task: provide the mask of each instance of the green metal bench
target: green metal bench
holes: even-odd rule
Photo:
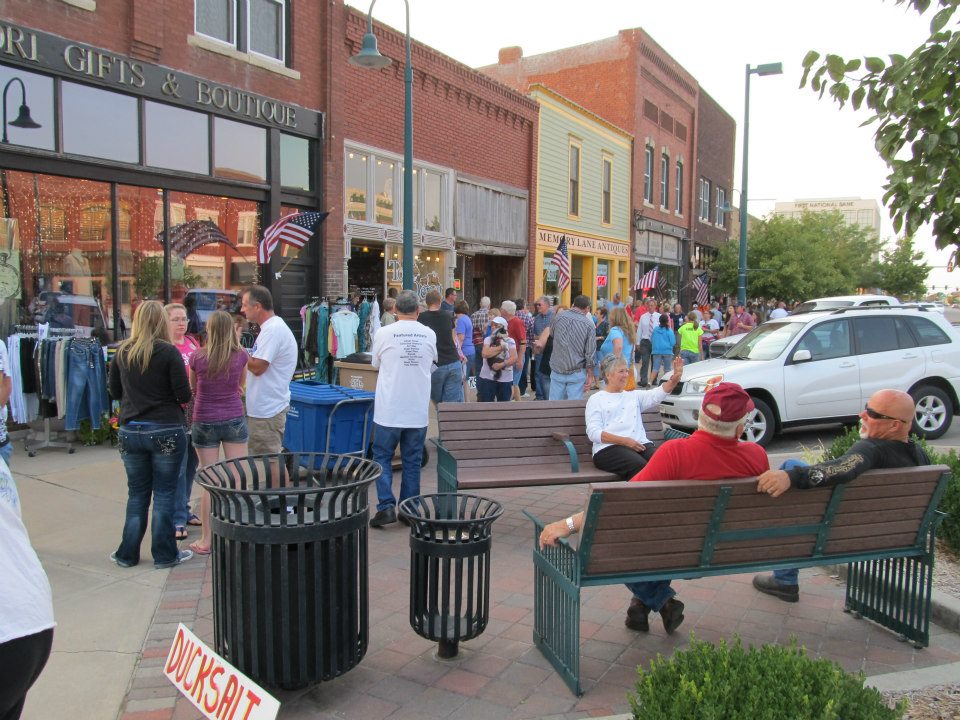
[[[437,468],[439,492],[467,491],[479,488],[520,487],[543,485],[581,484],[619,480],[616,475],[595,468],[592,463],[592,444],[585,434],[585,400],[499,403],[440,403],[437,411],[439,438],[434,441],[438,449]],[[658,445],[665,437],[658,407],[643,413],[644,428],[650,441]]]
[[[683,579],[762,571],[788,566],[800,567],[849,563],[845,610],[879,623],[920,647],[928,645],[935,530],[944,515],[936,510],[951,473],[944,465],[915,468],[871,471],[844,486],[790,491],[786,497],[776,499],[756,492],[756,479],[592,484],[586,506],[584,525],[575,548],[567,539],[542,551],[537,542],[544,523],[526,512],[534,524],[534,641],[576,695],[582,695],[579,664],[581,588],[646,580]]]

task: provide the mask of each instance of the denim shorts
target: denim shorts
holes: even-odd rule
[[[228,420],[212,422],[193,422],[191,433],[194,446],[200,448],[217,448],[222,443],[240,444],[248,442],[248,431],[246,418],[242,416]]]

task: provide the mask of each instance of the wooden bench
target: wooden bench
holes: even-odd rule
[[[613,481],[620,479],[615,475],[595,468],[592,462],[592,442],[587,438],[584,417],[586,400],[495,403],[440,403],[437,412],[439,437],[435,442],[437,449],[438,493],[481,488],[516,487]],[[665,437],[658,407],[643,413],[643,420],[648,440],[659,445]]]
[[[590,487],[584,523],[576,549],[568,540],[540,551],[538,539],[544,523],[527,513],[534,522],[534,641],[575,694],[582,694],[579,666],[580,590],[585,587],[641,581],[686,578],[764,571],[786,566],[799,567],[849,563],[845,609],[879,623],[920,647],[928,645],[935,529],[944,516],[936,509],[951,474],[945,465],[872,471],[843,486],[791,491],[782,499],[756,493],[756,479],[595,484]]]

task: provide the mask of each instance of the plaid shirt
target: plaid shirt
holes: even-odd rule
[[[525,310],[518,310],[517,315],[524,323],[526,331],[526,335],[528,346],[532,347],[535,340],[534,329],[534,316]]]
[[[471,315],[471,319],[474,330],[479,330],[482,336],[489,319],[489,309],[481,307]]]

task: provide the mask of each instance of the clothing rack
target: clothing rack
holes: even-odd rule
[[[24,446],[29,458],[35,457],[37,451],[47,448],[65,448],[69,454],[74,454],[76,450],[72,443],[64,440],[52,440],[51,418],[44,418],[42,434],[38,437],[34,435],[25,439]],[[61,339],[80,336],[82,330],[77,328],[50,328],[47,332],[47,339]],[[38,333],[36,326],[23,326],[17,325],[18,330],[22,327],[32,328],[34,334]]]

